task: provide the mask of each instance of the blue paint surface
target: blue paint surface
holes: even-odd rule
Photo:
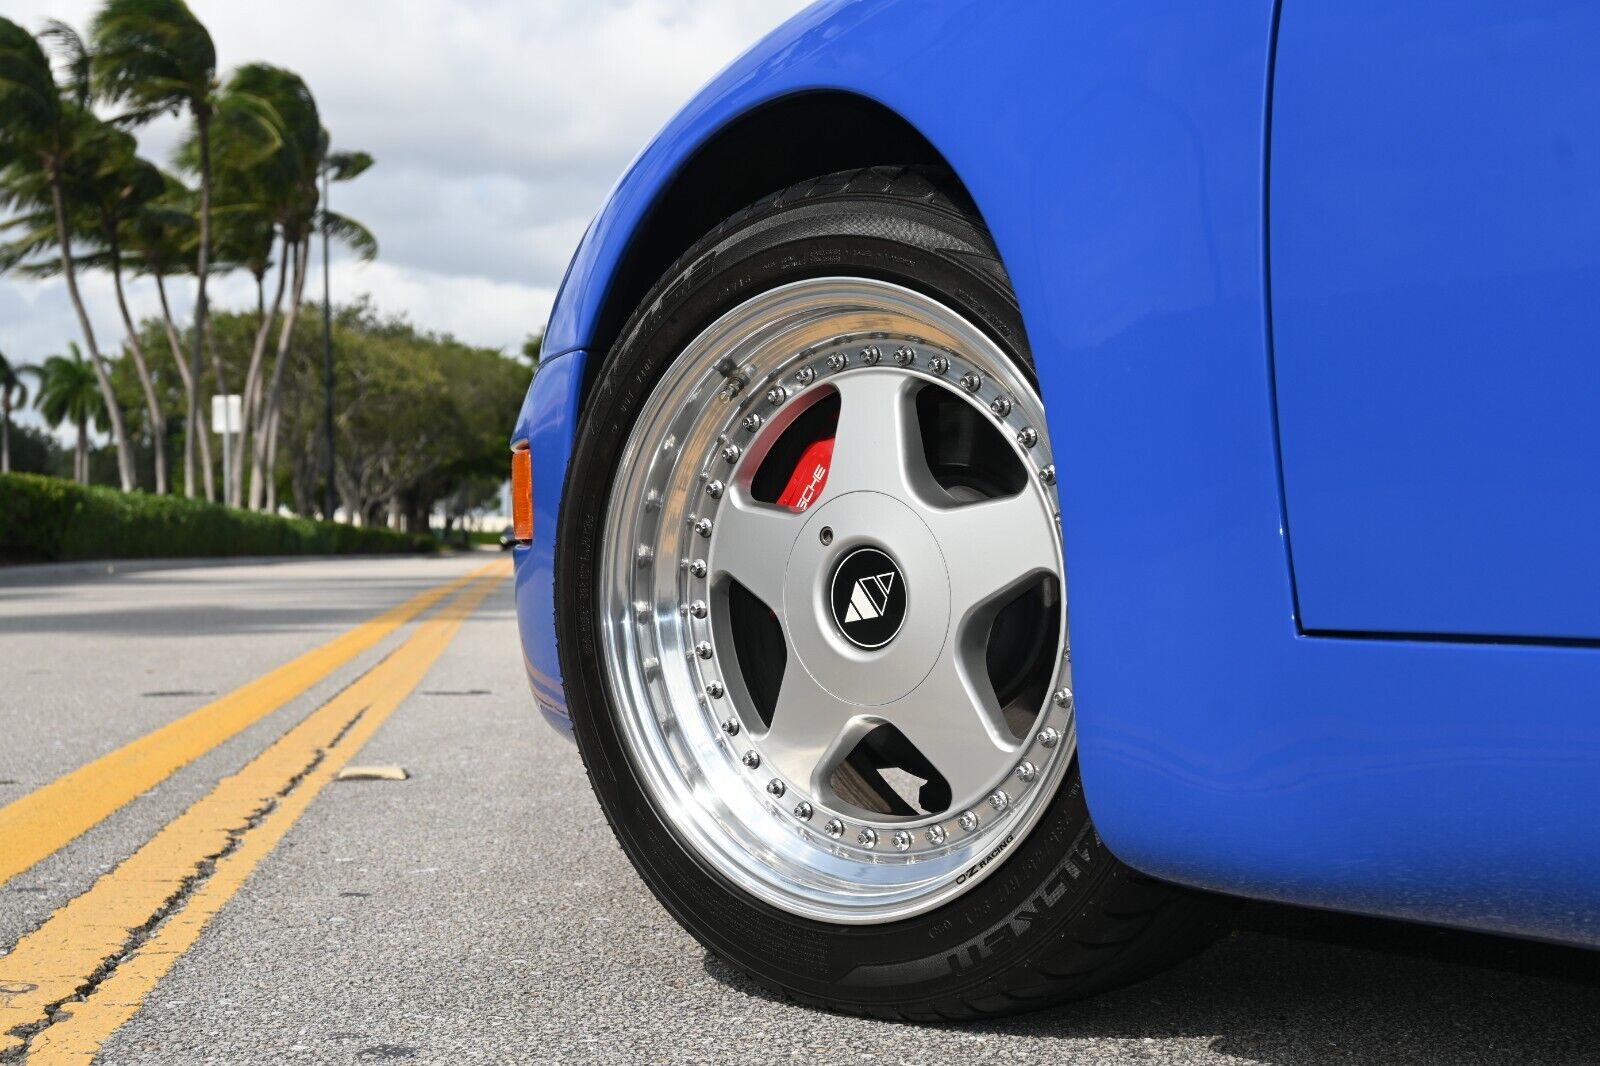
[[[530,386],[517,421],[512,442],[526,441],[530,450],[534,504],[534,534],[531,544],[514,548],[514,590],[524,661],[534,698],[543,715],[554,725],[570,736],[571,723],[561,685],[554,620],[554,546],[563,488],[577,428],[579,394],[586,358],[582,351],[572,351],[544,361]]]
[[[1086,793],[1100,832],[1118,856],[1149,873],[1219,891],[1558,939],[1600,943],[1600,649],[1307,635],[1296,616],[1295,566],[1317,566],[1286,536],[1268,296],[1267,155],[1276,7],[1272,0],[1148,0],[1114,5],[1042,0],[842,0],[810,8],[724,72],[641,154],[596,219],[574,261],[549,326],[551,352],[587,346],[611,272],[659,190],[709,136],[759,103],[812,88],[856,92],[897,111],[945,155],[976,199],[1011,274],[1036,357],[1061,476],[1080,752]],[[536,544],[518,557],[518,601],[527,656],[545,712],[559,715],[547,543],[572,434],[583,355],[560,357],[536,379],[518,431],[535,438]],[[1284,404],[1286,441],[1330,412],[1310,397]],[[1291,515],[1315,488],[1293,461],[1285,469]],[[1405,591],[1369,602],[1374,618],[1398,617]],[[1284,0],[1289,16],[1330,0]]]
[[[1600,639],[1600,122],[1600,7],[1589,0],[1459,0],[1448,7],[1362,0],[1287,0],[1279,36],[1271,160],[1271,262],[1274,338],[1287,500],[1302,623],[1306,629]]]

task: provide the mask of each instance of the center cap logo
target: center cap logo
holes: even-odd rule
[[[830,593],[832,611],[836,624],[845,637],[858,647],[872,649],[883,647],[897,636],[905,620],[907,600],[904,579],[898,567],[887,554],[877,548],[861,547],[845,556],[834,571]]]

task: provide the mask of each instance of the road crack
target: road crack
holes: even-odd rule
[[[20,1039],[20,1044],[0,1053],[0,1065],[25,1061],[35,1039],[57,1022],[62,1011],[85,1001],[125,962],[156,934],[168,919],[181,912],[193,894],[213,876],[218,864],[236,851],[250,832],[254,830],[324,762],[369,710],[364,706],[345,721],[327,743],[314,749],[311,758],[257,808],[248,814],[242,824],[228,829],[224,845],[201,858],[195,867],[157,907],[145,921],[132,928],[118,950],[106,958],[69,994],[44,1006],[40,1020],[13,1026],[7,1034]]]

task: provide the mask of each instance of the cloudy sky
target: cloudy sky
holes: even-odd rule
[[[512,347],[542,327],[566,262],[606,191],[638,149],[698,87],[763,34],[806,5],[806,0],[470,0],[188,0],[215,40],[222,69],[258,59],[291,68],[308,81],[337,148],[369,150],[379,163],[361,178],[333,190],[334,207],[367,223],[381,241],[380,259],[367,265],[333,263],[334,300],[369,292],[381,310],[406,313],[416,324],[479,344]],[[61,284],[0,279],[0,352],[28,364],[61,350],[78,332]],[[2,0],[0,13],[35,31],[52,16],[84,29],[98,0]],[[103,345],[113,348],[121,334],[108,279],[90,277],[83,286]],[[159,122],[140,134],[145,155],[166,166],[179,133],[175,122]],[[243,306],[254,302],[248,277],[234,277],[212,286],[214,305]],[[155,312],[154,295],[136,281],[131,292],[135,315]],[[308,283],[320,293],[320,273]]]

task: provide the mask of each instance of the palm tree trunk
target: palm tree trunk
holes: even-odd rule
[[[200,188],[199,247],[197,255],[197,289],[194,320],[194,335],[190,368],[194,386],[188,397],[187,424],[191,427],[200,427],[200,390],[207,309],[207,280],[210,262],[211,224],[211,169],[209,128],[210,114],[204,109],[196,109],[195,115],[198,135],[201,176]],[[208,498],[215,500],[214,486],[207,485]],[[208,479],[211,467],[208,461],[206,467]],[[222,379],[219,373],[218,384],[220,389]]]
[[[109,246],[114,287],[120,311],[128,335],[128,347],[146,402],[152,442],[156,493],[163,496],[169,492],[166,446],[166,423],[126,300],[120,264],[120,249],[114,238]]]
[[[213,481],[208,424],[202,410],[197,422],[186,422],[184,467],[185,495],[191,498],[195,495],[195,464],[197,447],[202,466],[204,493],[208,500],[216,500]],[[158,273],[155,277],[165,329],[172,356],[185,392],[188,409],[193,411],[198,405],[195,401],[197,387],[182,351],[182,345],[172,317],[164,283],[164,276]]]
[[[294,254],[293,246],[285,242],[280,260],[275,292],[270,308],[265,302],[258,278],[258,326],[246,378],[243,402],[243,425],[239,443],[241,452],[254,443],[259,451],[259,429],[263,406],[262,376],[264,358],[272,324],[281,308],[288,271],[288,261]],[[256,476],[257,464],[252,462],[252,477]]]
[[[79,416],[76,422],[77,436],[74,460],[74,478],[80,484],[88,485],[87,417]]]
[[[133,459],[121,413],[78,288],[70,244],[59,170],[53,170],[50,180],[57,235],[63,271],[71,298],[106,406],[117,451],[119,475],[123,491],[132,491],[135,486]]]
[[[266,398],[261,431],[258,437],[250,497],[252,510],[267,504],[268,489],[275,505],[275,483],[273,477],[279,421],[277,415],[281,399],[283,376],[303,295],[310,242],[306,240],[293,244],[294,265],[290,301],[281,326],[271,386]]]
[[[12,394],[9,386],[0,390],[0,473],[9,473],[11,469],[10,444],[11,412],[12,403],[11,398]]]

